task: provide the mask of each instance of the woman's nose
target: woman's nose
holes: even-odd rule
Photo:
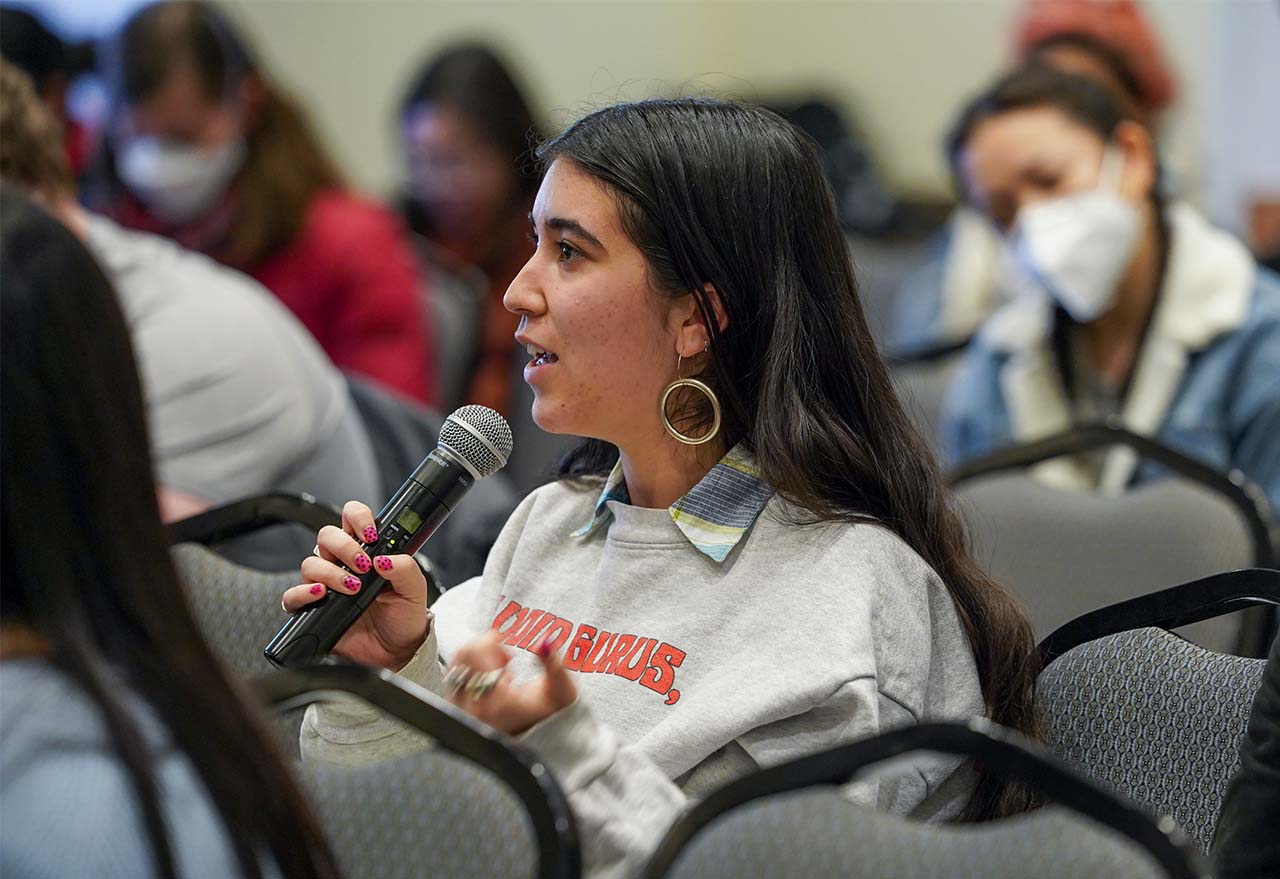
[[[536,254],[525,265],[512,281],[503,297],[504,306],[510,312],[521,315],[534,316],[542,314],[546,309],[545,299],[537,278],[537,271],[535,266]]]

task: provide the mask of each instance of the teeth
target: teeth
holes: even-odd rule
[[[543,355],[547,353],[544,349],[539,348],[530,342],[526,347],[528,353],[532,356],[536,356]]]

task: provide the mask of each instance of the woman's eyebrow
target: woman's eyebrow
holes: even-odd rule
[[[561,217],[549,217],[545,224],[547,228],[570,233],[579,237],[588,243],[602,250],[606,250],[600,241],[575,220]],[[531,212],[529,219],[536,229],[537,224]]]

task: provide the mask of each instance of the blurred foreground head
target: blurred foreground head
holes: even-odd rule
[[[157,767],[163,755],[150,744],[128,700],[139,693],[163,722],[177,749],[189,759],[221,816],[245,876],[263,876],[263,857],[273,859],[283,875],[334,875],[326,844],[273,740],[201,636],[168,555],[168,540],[157,509],[142,394],[126,323],[110,283],[82,243],[69,230],[9,184],[0,189],[0,259],[5,277],[0,292],[0,406],[1,562],[5,571],[0,614],[6,658],[16,633],[26,655],[45,658],[79,685],[99,709],[129,781],[153,856],[154,875],[172,875],[183,828],[167,825]]]

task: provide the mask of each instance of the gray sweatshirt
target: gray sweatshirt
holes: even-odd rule
[[[433,631],[401,674],[439,693],[444,659],[488,626],[505,634],[516,681],[541,673],[534,650],[545,635],[553,637],[580,693],[577,701],[520,737],[543,758],[566,790],[577,818],[589,877],[633,877],[688,801],[748,772],[907,724],[929,720],[964,720],[984,712],[975,664],[947,590],[934,571],[898,537],[874,523],[794,525],[787,505],[727,458],[670,511],[629,506],[617,472],[602,492],[555,482],[534,492],[516,509],[488,559],[484,574],[445,593],[436,604]],[[312,706],[301,730],[303,756],[342,762],[378,760],[423,746],[423,738],[372,709],[343,702]],[[939,818],[955,816],[972,790],[972,773],[951,760],[918,766],[888,780],[861,782],[849,790],[851,798],[899,812]]]

